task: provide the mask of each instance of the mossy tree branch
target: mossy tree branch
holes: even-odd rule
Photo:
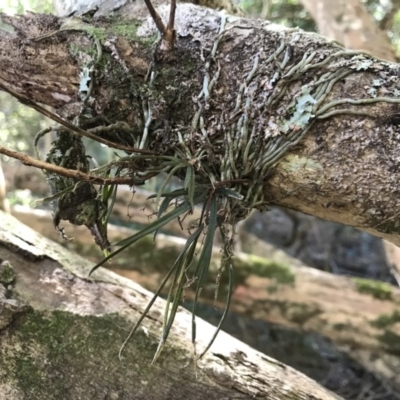
[[[169,340],[156,364],[149,366],[158,342],[165,300],[159,299],[143,323],[143,328],[127,346],[122,360],[118,360],[118,350],[133,323],[142,314],[151,294],[132,282],[105,270],[97,271],[93,280],[88,280],[87,275],[91,267],[90,263],[44,238],[9,216],[2,214],[0,232],[0,260],[7,260],[7,276],[0,274],[0,397],[14,400],[22,398],[55,400],[68,394],[69,398],[97,398],[105,394],[122,399],[164,399],[168,398],[215,399],[227,398],[246,399],[256,396],[261,399],[302,399],[335,400],[339,398],[292,368],[259,353],[222,332],[204,359],[193,365],[193,347],[188,330],[190,314],[180,309]],[[203,321],[198,320],[198,330],[201,335],[198,340],[199,351],[206,344],[215,329]]]
[[[82,101],[79,90],[79,77],[84,67],[83,60],[95,46],[90,36],[97,35],[103,47],[103,56],[94,77],[95,87],[88,106],[94,118],[113,123],[124,121],[132,127],[131,135],[121,135],[116,131],[99,134],[100,140],[111,140],[132,148],[147,149],[160,154],[177,154],[194,165],[198,182],[252,177],[253,185],[236,187],[245,197],[245,204],[263,209],[269,203],[279,204],[335,221],[356,226],[400,245],[397,218],[400,213],[398,198],[398,117],[400,109],[398,97],[398,67],[358,52],[349,53],[320,37],[295,30],[284,30],[265,22],[231,18],[224,21],[218,13],[187,4],[177,6],[175,22],[177,40],[175,52],[164,53],[152,44],[157,31],[150,17],[146,13],[132,21],[93,21],[84,27],[91,35],[67,31],[38,42],[29,39],[60,29],[63,20],[50,16],[3,17],[4,21],[16,27],[14,34],[0,33],[1,83],[32,100],[54,107],[63,119],[90,126],[91,121],[82,121]],[[157,8],[161,16],[168,16],[169,5]]]

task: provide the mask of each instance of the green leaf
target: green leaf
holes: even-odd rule
[[[165,312],[164,316],[163,331],[158,347],[153,359],[152,363],[154,363],[158,357],[168,337],[176,315],[177,310],[181,301],[183,291],[185,283],[186,273],[192,262],[195,249],[199,238],[204,229],[204,224],[200,224],[196,231],[190,236],[181,255],[182,256],[180,264],[176,271],[175,278],[171,286],[167,300]],[[171,301],[172,303],[172,308],[169,312],[169,308]]]
[[[129,237],[118,242],[115,246],[120,246],[122,247],[113,252],[107,257],[93,267],[89,274],[89,276],[96,270],[110,259],[120,253],[138,240],[147,235],[152,233],[157,230],[161,228],[169,222],[191,209],[191,205],[186,201],[172,210],[168,213],[162,217],[156,220],[135,234]],[[195,199],[196,203],[202,201],[205,195],[200,193]]]
[[[43,203],[56,200],[57,199],[61,197],[65,194],[70,192],[74,189],[76,185],[71,185],[65,189],[54,194],[54,195],[46,197],[41,199],[37,199],[36,202],[37,203]]]
[[[186,196],[187,194],[187,190],[185,189],[178,189],[171,192],[167,192],[161,193],[161,196],[159,197],[170,197],[175,198],[181,196]],[[147,197],[148,200],[157,197],[157,194],[153,194]]]
[[[158,211],[157,216],[158,219],[162,217],[162,216],[169,206],[171,201],[175,198],[172,197],[165,197],[160,206]],[[156,239],[157,233],[158,233],[158,229],[154,232],[153,241],[157,240]]]
[[[114,207],[116,201],[118,185],[110,185],[110,186],[107,191],[107,192],[103,198],[104,198],[103,203],[106,205],[107,209],[104,217],[103,218],[104,223],[107,223]],[[108,205],[108,201],[111,196],[111,203],[112,204]]]
[[[188,197],[189,201],[192,206],[192,210],[194,208],[194,204],[195,184],[195,178],[194,169],[192,166],[188,166],[186,170],[186,174],[184,184],[184,188],[187,189]]]
[[[161,196],[162,198],[162,193],[174,174],[180,169],[184,167],[186,165],[184,164],[180,164],[175,166],[174,166],[168,174],[160,188],[157,194],[156,199],[156,207],[158,208],[159,203]]]
[[[157,290],[152,298],[146,307],[141,316],[134,326],[126,339],[120,349],[119,354],[119,358],[121,358],[122,352],[128,343],[131,338],[135,333],[139,327],[141,323],[148,313],[154,303],[160,294],[165,285],[168,281],[172,275],[177,269],[182,262],[186,253],[193,245],[196,246],[198,238],[205,226],[201,225],[187,240],[185,245],[174,264],[169,271]]]
[[[229,263],[228,270],[228,291],[226,303],[223,314],[217,327],[212,338],[206,347],[203,351],[199,356],[198,359],[201,359],[206,353],[212,345],[221,329],[223,323],[228,313],[230,306],[231,299],[233,290],[233,267],[231,263]]]
[[[198,276],[197,286],[195,292],[195,296],[193,305],[192,310],[192,341],[195,345],[196,334],[196,330],[195,315],[199,296],[203,286],[204,280],[208,272],[211,260],[213,247],[213,241],[215,232],[217,225],[217,201],[214,196],[211,200],[207,233],[204,242],[203,248],[199,258],[198,264],[195,272],[195,276]]]
[[[220,193],[227,197],[230,197],[239,200],[243,200],[244,196],[237,192],[231,189],[227,188],[219,188],[218,191],[218,193]]]
[[[198,359],[201,359],[206,353],[212,345],[216,338],[220,330],[229,310],[230,306],[231,299],[233,291],[233,267],[231,262],[231,258],[230,243],[222,227],[222,224],[218,223],[222,239],[224,243],[223,250],[223,256],[220,262],[228,266],[228,289],[227,298],[223,314],[215,331],[213,336],[208,344],[201,354],[199,355]]]

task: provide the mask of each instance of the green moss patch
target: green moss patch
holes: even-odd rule
[[[71,399],[88,399],[107,398],[130,399],[139,387],[146,388],[136,382],[147,382],[148,392],[139,398],[147,398],[163,379],[165,369],[162,365],[163,353],[155,366],[151,366],[151,361],[157,346],[157,341],[140,330],[126,348],[122,360],[118,360],[118,352],[131,327],[126,321],[117,315],[89,316],[81,316],[61,311],[47,312],[29,311],[18,319],[0,339],[0,384],[12,382],[14,387],[24,395],[23,399],[35,400],[44,399],[48,400]],[[180,351],[167,345],[164,354],[171,356],[171,352]],[[174,354],[174,358],[183,358],[185,354]],[[172,387],[179,384],[172,379]]]
[[[392,286],[386,283],[379,281],[372,280],[360,278],[353,278],[352,280],[356,286],[357,291],[364,294],[368,294],[377,299],[382,300],[387,300],[392,298]]]
[[[385,331],[383,334],[378,337],[378,339],[385,347],[387,351],[388,352],[397,356],[400,356],[400,335],[397,334],[391,331]]]
[[[243,282],[251,273],[258,276],[275,280],[278,284],[293,284],[295,281],[295,276],[291,269],[288,265],[271,260],[249,255],[248,259],[238,258],[233,258],[233,263],[235,270],[235,276]]]
[[[400,322],[400,311],[395,310],[392,314],[383,314],[381,315],[373,321],[371,323],[372,326],[383,329]]]

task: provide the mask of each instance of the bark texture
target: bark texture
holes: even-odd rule
[[[157,345],[165,302],[159,299],[146,319],[142,329],[125,349],[121,362],[118,358],[118,349],[127,335],[133,320],[139,317],[150,298],[151,294],[132,282],[107,271],[97,271],[93,280],[86,278],[92,264],[38,235],[8,215],[1,214],[2,224],[0,230],[0,257],[2,261],[0,293],[0,397],[8,399],[57,399],[61,398],[80,399],[114,398],[123,399],[217,399],[226,398],[249,399],[339,399],[298,372],[266,356],[260,354],[226,334],[221,333],[205,358],[193,366],[193,347],[189,336],[190,313],[180,310],[171,337],[157,362],[150,367],[151,360]],[[209,324],[198,320],[198,331],[202,333],[196,347],[201,350],[214,330]]]
[[[315,1],[303,0],[304,5],[312,15],[318,26],[319,31],[325,36],[329,38],[343,43],[346,48],[351,49],[358,49],[368,51],[374,56],[391,61],[396,61],[395,52],[386,32],[380,29],[375,23],[361,1],[357,0],[353,0],[345,2],[341,1],[334,4],[332,2],[323,0]],[[386,256],[396,281],[400,286],[400,249],[392,243],[384,241],[384,245],[386,250]]]
[[[100,38],[103,49],[101,62],[97,64],[96,85],[89,103],[93,118],[103,119],[102,124],[124,121],[130,125],[123,135],[110,128],[98,136],[124,148],[136,146],[144,139],[143,127],[149,122],[150,128],[146,130],[146,147],[153,151],[173,155],[178,148],[185,161],[196,164],[199,183],[247,178],[247,183],[233,186],[245,196],[243,206],[263,208],[270,202],[360,228],[399,244],[397,217],[399,213],[397,181],[398,165],[398,66],[374,59],[368,55],[349,53],[319,36],[280,28],[265,22],[228,17],[225,24],[220,14],[188,4],[180,4],[176,14],[177,48],[173,53],[163,53],[148,44],[154,42],[156,31],[151,19],[145,14],[135,14],[137,20],[126,22],[101,20],[88,26],[64,25],[58,34],[62,20],[49,16],[30,16],[2,19],[18,28],[13,35],[2,33],[0,58],[3,67],[0,73],[1,82],[26,97],[23,102],[37,101],[58,108],[59,114],[69,121],[82,115],[82,101],[79,97],[79,78],[88,50],[97,53],[91,35]],[[162,17],[168,15],[169,6],[159,6]],[[53,33],[45,40],[28,40],[48,33]],[[134,162],[133,168],[146,168]],[[154,78],[149,86],[149,71]],[[76,32],[84,29],[89,35]]]

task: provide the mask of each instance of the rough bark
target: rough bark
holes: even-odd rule
[[[302,2],[306,9],[310,12],[317,24],[320,32],[328,38],[343,43],[346,48],[364,50],[369,52],[374,56],[391,61],[396,61],[395,52],[386,32],[381,30],[375,23],[361,1],[355,0],[345,2],[341,1],[334,3],[322,0],[317,1],[303,0]],[[400,286],[400,249],[392,243],[384,241],[384,245],[386,250],[386,257],[396,281]]]
[[[131,323],[139,317],[150,298],[151,294],[132,282],[107,271],[99,271],[91,281],[86,276],[91,267],[90,263],[42,237],[11,217],[1,213],[0,242],[1,273],[0,298],[0,397],[10,399],[57,399],[61,398],[78,399],[112,398],[125,399],[213,399],[230,398],[247,399],[251,398],[278,399],[334,399],[338,398],[298,372],[268,357],[258,353],[223,332],[205,357],[193,367],[193,347],[189,336],[190,314],[180,309],[171,337],[157,362],[150,366],[162,322],[163,300],[158,300],[146,319],[142,329],[125,349],[121,362],[118,358],[118,349],[130,329]],[[201,336],[196,348],[201,351],[214,328],[198,319],[197,324]]]
[[[221,179],[246,177],[251,180],[256,171],[245,171],[246,165],[227,177],[222,176],[220,163],[229,158],[225,151],[229,145],[224,134],[226,126],[236,126],[241,116],[250,118],[248,140],[264,145],[275,135],[285,139],[299,130],[296,119],[303,112],[305,124],[300,130],[308,131],[297,145],[290,144],[285,157],[265,175],[250,183],[250,189],[262,189],[257,206],[263,208],[268,201],[327,219],[355,226],[399,244],[397,217],[399,213],[397,195],[398,114],[399,108],[395,97],[398,90],[398,67],[361,54],[341,53],[342,49],[318,36],[279,28],[265,22],[229,18],[220,36],[221,18],[219,14],[187,4],[177,7],[176,28],[179,40],[175,52],[162,55],[162,60],[156,58],[157,74],[153,89],[158,95],[152,99],[152,119],[156,122],[150,133],[152,150],[168,154],[178,146],[177,132],[181,131],[185,141],[196,148],[204,148],[204,143],[189,138],[194,115],[203,106],[204,127],[209,134],[211,150],[208,155]],[[89,36],[66,30],[45,40],[35,41],[29,39],[58,30],[61,20],[50,16],[25,16],[18,19],[2,18],[19,28],[14,35],[1,33],[1,81],[30,100],[57,107],[60,115],[70,120],[80,114],[82,105],[77,96],[81,66],[71,49],[94,48]],[[105,67],[97,75],[95,94],[91,108],[96,114],[106,116],[110,122],[124,121],[130,124],[134,135],[143,120],[141,89],[146,90],[145,78],[151,68],[154,52],[149,50],[149,39],[154,38],[155,29],[149,17],[145,14],[136,18],[134,31],[127,31],[128,26],[101,20],[96,29],[102,40]],[[344,73],[328,92],[326,85],[321,90],[327,90],[327,96],[321,101],[317,118],[302,109],[300,97],[311,81],[333,71]],[[198,97],[202,92],[203,83],[217,77],[210,99],[200,105]],[[373,103],[352,105],[345,101],[337,106],[324,111],[320,108],[339,99],[359,100],[367,99]],[[218,50],[207,72],[203,57],[217,43]],[[305,69],[298,64],[305,54],[313,59]],[[135,139],[125,137],[123,146],[134,146]],[[245,109],[244,96],[251,97],[251,110]],[[241,108],[235,111],[238,93],[242,94]],[[375,102],[376,97],[389,96],[392,100]],[[160,6],[161,15],[168,15],[168,7]],[[282,135],[282,123],[289,134]],[[278,101],[268,105],[271,96]],[[243,84],[249,87],[243,95]],[[299,73],[294,73],[293,68],[297,65]],[[202,132],[197,124],[196,135]],[[290,71],[290,78],[282,77]]]

